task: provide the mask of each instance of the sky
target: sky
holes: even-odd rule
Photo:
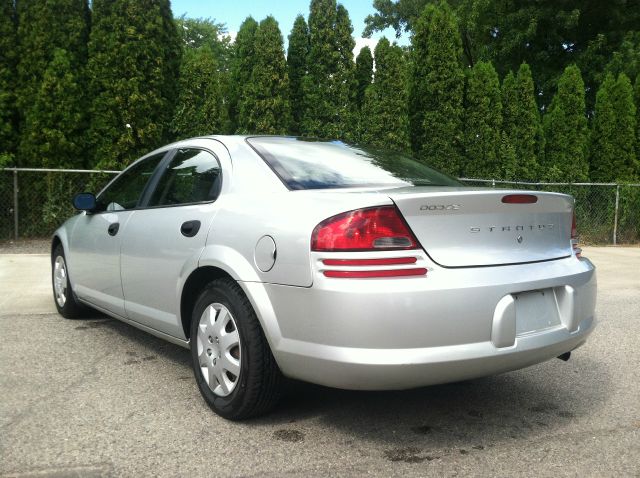
[[[250,0],[172,0],[172,9],[175,17],[184,14],[188,17],[197,18],[210,18],[218,22],[226,24],[228,32],[233,39],[243,20],[250,15],[258,21],[271,14],[278,22],[287,48],[287,38],[291,31],[296,16],[300,13],[308,19],[310,0],[282,0],[278,1]],[[392,28],[382,32],[376,32],[371,39],[362,38],[362,32],[364,28],[364,20],[366,16],[375,12],[372,4],[374,0],[341,0],[340,2],[347,8],[354,28],[353,35],[356,41],[355,56],[363,45],[367,45],[373,50],[379,38],[385,36],[391,41],[395,41],[395,32]],[[409,40],[407,34],[397,41],[402,45],[407,45]]]

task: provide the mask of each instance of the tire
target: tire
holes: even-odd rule
[[[52,262],[52,285],[54,302],[59,314],[68,319],[73,319],[80,318],[84,310],[83,306],[78,302],[71,286],[68,275],[68,269],[66,263],[66,259],[62,245],[58,244],[54,250],[51,258]]]
[[[192,362],[197,385],[207,404],[219,415],[230,420],[241,420],[265,414],[271,410],[280,399],[283,379],[252,306],[238,284],[230,278],[220,278],[209,283],[199,297],[193,309],[190,331]]]

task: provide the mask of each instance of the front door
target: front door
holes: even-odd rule
[[[123,234],[153,173],[166,153],[162,153],[140,160],[121,174],[98,195],[96,211],[83,214],[76,223],[69,240],[69,267],[73,275],[75,293],[80,299],[120,316],[125,317],[124,299],[120,274],[120,252]]]

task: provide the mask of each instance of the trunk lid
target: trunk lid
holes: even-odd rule
[[[563,194],[531,191],[459,188],[412,187],[385,191],[397,206],[424,249],[435,262],[446,267],[464,267],[502,265],[549,260],[570,256],[572,252],[570,240],[573,205],[573,197]],[[537,202],[524,204],[503,202],[504,196],[513,195],[534,195]]]

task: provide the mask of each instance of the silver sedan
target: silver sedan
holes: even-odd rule
[[[57,308],[64,317],[79,317],[86,305],[157,336],[190,349],[196,381],[207,404],[224,418],[241,419],[265,413],[277,403],[285,377],[346,389],[375,390],[403,389],[472,378],[518,369],[556,357],[567,359],[570,352],[583,344],[595,325],[596,277],[594,265],[581,255],[576,240],[573,198],[564,194],[471,188],[401,154],[349,145],[341,142],[282,137],[213,136],[187,140],[163,147],[137,160],[97,195],[82,193],[73,199],[80,212],[56,231],[52,241],[53,290]]]

